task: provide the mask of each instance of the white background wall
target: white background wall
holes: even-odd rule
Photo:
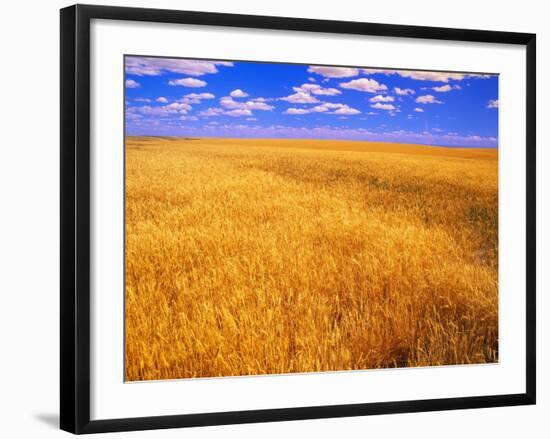
[[[8,438],[41,438],[60,437],[67,434],[57,430],[58,414],[58,298],[59,270],[58,219],[59,203],[58,98],[59,92],[58,9],[71,3],[57,0],[46,2],[28,0],[17,2],[4,2],[0,17],[0,297],[0,436]],[[145,1],[103,0],[99,4],[105,4],[345,20],[502,30],[537,33],[538,43],[538,293],[539,402],[538,406],[322,420],[117,434],[111,437],[165,438],[185,436],[191,438],[335,437],[433,438],[524,437],[542,438],[550,436],[550,380],[545,379],[544,368],[548,366],[549,325],[544,317],[549,305],[542,295],[550,289],[550,234],[543,224],[550,222],[550,173],[544,174],[550,165],[548,130],[544,123],[550,117],[545,101],[550,98],[548,85],[550,30],[545,2],[532,0],[519,2],[464,0],[459,2],[392,0],[377,2],[342,0],[332,2],[284,0],[270,1],[234,0]]]

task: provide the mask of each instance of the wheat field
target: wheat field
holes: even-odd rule
[[[128,381],[385,368],[498,362],[498,152],[494,149],[465,149],[382,143],[307,140],[203,139],[128,137],[126,141],[126,203],[125,374]]]

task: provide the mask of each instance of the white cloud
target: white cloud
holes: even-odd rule
[[[248,101],[245,103],[247,109],[258,110],[269,111],[275,108],[274,106],[265,103],[265,101],[259,100],[253,100],[255,99]]]
[[[308,81],[312,82],[316,82],[316,79],[312,77],[308,77],[308,79],[307,77]]]
[[[223,115],[227,115],[235,117],[244,116],[252,116],[252,111],[248,109],[244,109],[240,108],[229,110],[225,110],[222,108],[209,108],[206,110],[200,111],[197,115],[204,117],[210,117]]]
[[[138,120],[143,118],[143,116],[139,114],[128,112],[126,112],[126,118],[129,120]]]
[[[164,97],[161,96],[156,99],[156,102],[163,103],[168,103],[168,99]]]
[[[498,99],[496,100],[489,100],[487,106],[487,108],[498,108],[499,106],[499,101]]]
[[[339,67],[321,66],[311,66],[308,68],[308,72],[315,73],[328,78],[340,78],[357,76],[359,74],[359,70],[356,68]]]
[[[284,100],[293,103],[315,103],[320,102],[315,97],[310,95],[309,93],[303,92],[297,92],[293,94],[279,99]]]
[[[240,89],[234,89],[230,94],[231,97],[237,98],[241,98],[248,97],[249,95]]]
[[[289,108],[282,114],[299,115],[314,113],[335,114],[340,115],[351,115],[360,114],[361,112],[354,108],[350,107],[346,104],[336,103],[330,103],[326,102],[319,105],[312,107],[308,109],[296,108]]]
[[[446,83],[452,80],[460,81],[466,78],[473,78],[486,79],[491,77],[491,75],[477,74],[466,74],[458,73],[440,72],[418,71],[397,71],[398,74],[403,77],[407,77],[412,79],[438,82],[442,82]]]
[[[396,74],[402,77],[410,78],[416,80],[439,82],[447,83],[451,80],[460,81],[466,78],[478,78],[483,79],[490,78],[492,75],[480,74],[469,74],[446,72],[420,71],[397,70],[385,69],[362,69],[364,74],[374,74],[379,73],[387,75],[392,75]]]
[[[318,84],[305,83],[300,86],[292,87],[295,93],[285,97],[279,98],[281,100],[296,104],[312,104],[321,102],[313,95],[328,96],[332,96],[336,95],[341,94],[341,91],[335,88],[325,88]],[[299,113],[294,113],[284,113],[287,114],[297,114]]]
[[[392,104],[383,104],[379,102],[374,103],[376,104],[371,105],[372,108],[389,111],[393,111],[396,110],[396,106],[395,108]]]
[[[293,90],[298,93],[309,93],[315,95],[322,95],[331,96],[341,94],[341,91],[335,88],[324,88],[317,84],[312,84],[306,83],[298,87],[293,87]]]
[[[300,115],[307,114],[311,112],[311,110],[296,108],[290,108],[283,112],[283,114],[296,115]]]
[[[160,108],[166,108],[167,110],[171,110],[176,111],[181,113],[185,112],[190,111],[192,107],[188,104],[175,102]]]
[[[437,132],[443,132],[443,130],[439,128],[434,127],[433,129],[432,127],[432,131]]]
[[[412,89],[407,88],[403,89],[402,89],[398,87],[394,87],[394,91],[397,95],[401,96],[405,96],[415,94],[415,91]]]
[[[348,89],[352,89],[364,92],[375,93],[379,91],[387,90],[387,86],[383,84],[378,83],[376,80],[372,79],[364,78],[359,78],[361,79],[356,79],[349,82],[344,83],[340,83],[340,87]]]
[[[211,108],[199,112],[200,116],[208,117],[221,115],[238,116],[253,116],[252,110],[258,110],[269,111],[276,107],[270,105],[265,102],[265,99],[254,99],[244,102],[236,101],[230,96],[225,96],[220,99],[220,105],[224,108]]]
[[[452,88],[449,84],[445,84],[447,85],[433,87],[432,90],[436,91],[437,92],[447,92],[453,89]]]
[[[224,113],[230,116],[238,117],[243,116],[251,116],[252,114],[252,112],[248,109],[233,109],[235,110],[228,111]]]
[[[421,108],[417,107],[412,111],[419,112],[423,112],[425,111]]]
[[[151,102],[151,99],[138,97],[133,100],[136,102],[144,102],[148,103]]]
[[[381,102],[393,102],[394,100],[395,99],[391,96],[376,95],[375,97],[369,99],[369,102],[374,102],[372,103]]]
[[[312,108],[313,111],[318,112],[324,112],[328,111],[332,109],[338,109],[342,108],[347,107],[347,104],[335,103],[325,102],[320,105],[318,105]]]
[[[333,112],[332,114],[347,115],[352,115],[358,114],[362,113],[358,110],[357,109],[346,106],[341,108],[340,108]]]
[[[224,97],[220,99],[220,103],[223,107],[227,108],[234,109],[242,108],[242,103],[234,101],[231,97]]]
[[[127,79],[125,82],[126,89],[127,88],[137,88],[141,86],[142,85],[138,82],[132,79]]]
[[[211,93],[205,93],[207,92],[203,93],[190,93],[186,95],[181,99],[178,101],[181,102],[191,104],[199,104],[205,99],[212,99],[216,97]]]
[[[229,67],[234,66],[232,62],[201,60],[185,59],[163,58],[139,57],[126,57],[125,68],[127,73],[140,76],[146,75],[151,76],[157,76],[167,72],[183,74],[194,76],[201,76],[205,74],[212,74],[218,72],[217,66],[224,66]]]
[[[186,98],[202,100],[203,99],[212,99],[216,97],[211,93],[207,93],[205,92],[203,93],[191,93],[184,96]]]
[[[468,75],[457,73],[442,72],[420,71],[396,71],[397,74],[403,77],[419,80],[439,82],[443,82],[446,83],[450,80],[460,80],[464,79]]]
[[[227,96],[220,99],[220,104],[224,107],[230,109],[238,109],[259,110],[268,111],[273,110],[274,106],[268,104],[262,99],[253,99],[245,102],[241,102],[235,101],[231,96]]]
[[[200,117],[201,116],[207,117],[218,116],[224,113],[224,110],[221,108],[208,108],[208,109],[201,111],[198,113]]]
[[[166,116],[176,114],[186,114],[193,108],[189,105],[184,103],[179,103],[175,102],[169,105],[161,106],[150,106],[132,107],[128,110],[133,113],[135,112],[147,115],[151,115]]]
[[[415,102],[423,104],[442,104],[442,102],[438,100],[432,95],[428,95],[430,94],[426,95],[420,96],[416,98]]]
[[[198,88],[206,86],[207,84],[205,81],[193,78],[183,78],[175,80],[171,80],[167,83],[172,86],[181,86],[193,88]]]
[[[375,74],[379,73],[388,74],[388,72],[392,72],[391,70],[372,68],[364,68],[363,70],[362,68],[362,73],[367,75],[371,74]]]

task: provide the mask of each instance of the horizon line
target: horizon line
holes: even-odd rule
[[[428,144],[409,142],[398,142],[357,139],[327,138],[274,137],[242,137],[220,136],[193,136],[181,135],[183,136],[173,135],[143,134],[124,134],[124,140],[131,137],[171,138],[176,139],[192,140],[211,139],[226,139],[249,140],[273,140],[296,141],[312,141],[335,142],[346,142],[369,143],[391,144],[400,145],[411,145],[423,147],[461,149],[494,149],[498,150],[500,146],[478,146],[446,145]]]

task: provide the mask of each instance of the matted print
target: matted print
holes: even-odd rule
[[[359,370],[363,369],[493,363],[498,361],[498,79],[495,74],[237,61],[170,58],[126,55],[125,64],[125,380],[132,381]]]

